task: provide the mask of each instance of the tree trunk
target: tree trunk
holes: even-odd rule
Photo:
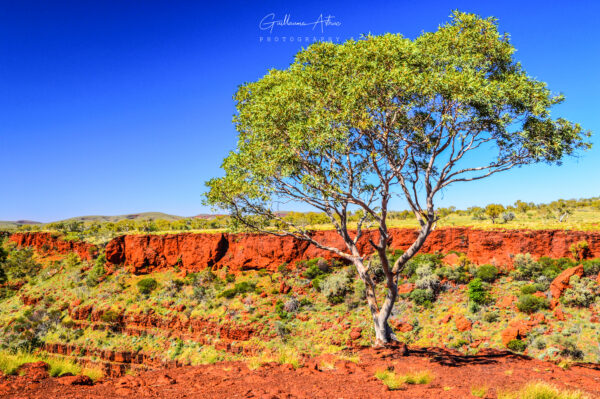
[[[395,336],[391,328],[388,323],[389,314],[387,317],[377,317],[381,315],[374,315],[373,319],[374,323],[375,335],[375,346],[381,346],[395,341]]]

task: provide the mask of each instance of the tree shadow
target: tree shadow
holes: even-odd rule
[[[458,367],[469,365],[478,365],[498,363],[500,359],[504,360],[508,359],[515,360],[532,360],[531,357],[505,350],[492,349],[488,348],[481,350],[476,355],[464,355],[457,351],[445,348],[433,347],[429,347],[411,348],[406,351],[400,347],[388,347],[375,350],[381,358],[396,359],[407,356],[426,357],[443,366]]]

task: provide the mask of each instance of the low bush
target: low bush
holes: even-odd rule
[[[594,259],[590,260],[587,260],[582,262],[582,263],[584,270],[584,275],[590,277],[588,276],[593,276],[599,274],[600,272],[600,259]]]
[[[517,303],[517,307],[519,311],[530,314],[549,307],[548,299],[538,297],[530,294],[520,295]]]
[[[330,270],[329,264],[322,258],[317,258],[302,262],[302,264],[308,268],[301,274],[306,278],[313,280],[318,277],[328,274]]]
[[[338,304],[344,302],[345,297],[349,290],[350,281],[351,281],[349,276],[347,272],[342,272],[331,275],[324,279],[320,285],[321,293],[327,297],[328,301],[332,304]]]
[[[468,284],[467,288],[467,292],[469,300],[474,303],[478,305],[484,305],[489,303],[491,299],[489,293],[489,287],[479,278],[475,278]]]
[[[148,295],[157,288],[158,284],[156,280],[152,278],[146,278],[139,280],[137,284],[138,290],[139,292],[144,295]]]
[[[104,312],[103,312],[101,316],[101,320],[106,323],[114,323],[118,321],[119,319],[119,313],[111,309],[108,310]]]
[[[527,344],[523,341],[518,339],[515,339],[508,342],[507,347],[510,350],[516,352],[522,352],[527,348]]]
[[[570,278],[570,287],[565,290],[561,297],[561,302],[567,306],[580,307],[589,307],[600,295],[600,288],[597,282],[589,278],[585,277],[581,278],[575,275]]]
[[[6,273],[10,279],[15,279],[30,278],[36,276],[42,267],[34,258],[34,252],[32,248],[24,248],[22,249],[17,249],[10,251],[8,258],[6,259],[4,268]]]
[[[495,322],[499,320],[500,316],[499,312],[495,311],[491,311],[484,314],[483,318],[485,322],[491,323]]]
[[[290,297],[285,303],[283,307],[284,310],[289,313],[293,313],[298,311],[300,307],[300,302],[294,297]]]
[[[494,282],[497,278],[499,273],[497,268],[496,267],[492,265],[487,264],[479,267],[476,271],[476,277],[486,282]]]
[[[85,281],[88,287],[94,287],[98,285],[101,277],[105,275],[105,270],[104,266],[106,262],[105,254],[101,254],[96,260],[91,270],[89,271]]]
[[[440,278],[444,278],[450,281],[452,281],[458,284],[465,284],[469,282],[470,278],[463,266],[453,267],[448,266],[439,267],[435,272]]]
[[[439,277],[434,273],[429,264],[422,264],[416,271],[417,280],[415,281],[415,285],[417,289],[430,290],[435,297],[439,292],[441,288]]]
[[[416,304],[422,306],[430,306],[435,300],[435,295],[430,290],[418,289],[414,289],[410,294],[409,298]]]
[[[539,283],[535,283],[533,284],[528,284],[522,287],[521,286],[520,293],[524,295],[533,294],[537,292],[541,292],[546,291],[548,287],[544,284]]]
[[[256,283],[244,281],[244,282],[237,283],[234,287],[223,291],[218,296],[223,297],[230,299],[238,295],[238,294],[242,294],[256,291]]]

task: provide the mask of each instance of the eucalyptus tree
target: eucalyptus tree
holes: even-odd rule
[[[406,264],[420,249],[438,220],[434,203],[437,194],[453,183],[475,181],[515,167],[538,162],[559,163],[563,157],[589,147],[588,134],[578,124],[550,116],[551,107],[564,101],[562,95],[553,95],[544,83],[529,76],[513,56],[515,51],[507,34],[499,33],[496,19],[455,12],[448,23],[413,40],[397,34],[370,36],[340,44],[316,43],[298,53],[293,63],[285,70],[272,69],[260,80],[241,85],[235,96],[237,110],[234,121],[238,134],[237,148],[228,155],[222,165],[225,175],[207,182],[206,204],[228,210],[237,227],[280,236],[292,236],[332,253],[354,265],[366,288],[366,300],[371,313],[378,345],[394,338],[388,320],[397,297],[398,276]],[[396,194],[404,200],[419,222],[419,234],[410,247],[392,265],[385,254],[391,240],[387,224],[390,199]],[[277,212],[279,205],[303,203],[325,214],[345,243],[342,248],[321,241],[309,230]],[[367,261],[370,252],[379,256],[385,276],[384,287],[378,289]],[[370,250],[356,244],[361,237],[369,240]],[[360,217],[350,224],[350,215],[361,209]],[[365,235],[366,228],[376,228],[375,234]]]

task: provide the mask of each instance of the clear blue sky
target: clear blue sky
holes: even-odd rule
[[[284,1],[203,2],[151,1],[1,1],[0,13],[0,220],[31,219],[45,222],[85,214],[119,214],[146,211],[161,211],[184,216],[210,211],[200,205],[205,180],[220,174],[220,162],[234,146],[236,134],[231,122],[234,111],[232,96],[239,84],[261,78],[269,68],[285,68],[304,43],[282,41],[281,37],[314,36],[310,27],[275,27],[272,33],[258,29],[260,20],[271,12],[278,19],[289,13],[292,21],[314,22],[320,14],[333,16],[342,25],[325,27],[325,35],[345,39],[365,33],[399,32],[412,38],[445,22],[452,9],[499,17],[501,30],[510,32],[518,57],[530,75],[547,82],[552,90],[564,93],[568,100],[553,113],[581,123],[586,128],[600,133],[600,33],[600,6],[594,1],[383,1],[379,2],[353,1]],[[464,207],[492,202],[511,203],[518,199],[538,202],[600,195],[600,140],[594,135],[595,148],[578,159],[566,161],[562,167],[538,166],[526,167],[476,183],[457,185],[446,191],[439,205]],[[268,36],[280,38],[278,42],[266,42]],[[400,200],[393,207],[404,209]]]

